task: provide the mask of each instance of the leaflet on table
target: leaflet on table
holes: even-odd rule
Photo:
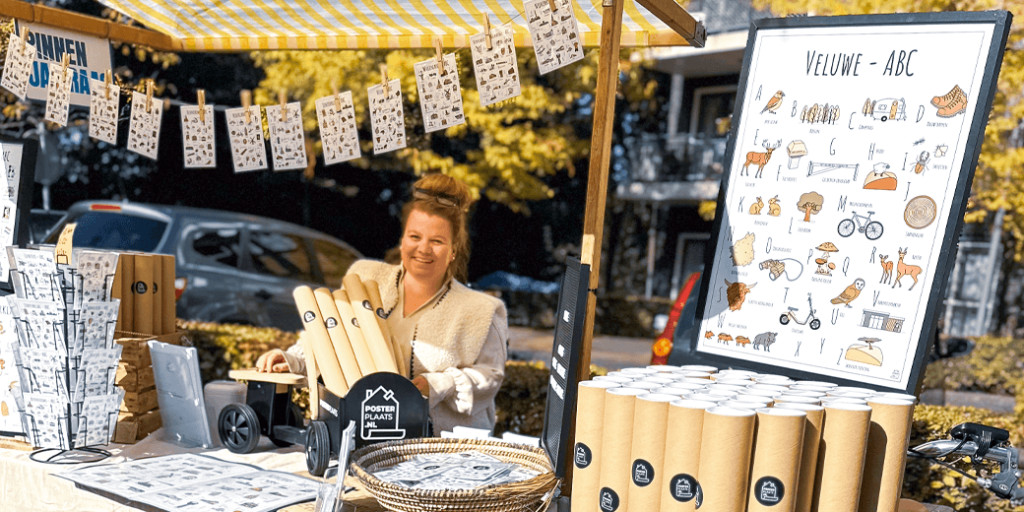
[[[41,301],[55,301],[64,304],[64,298],[60,287],[61,275],[56,266],[53,252],[9,247],[7,249],[11,265],[12,278],[17,298]]]
[[[904,387],[910,378],[940,252],[979,95],[993,28],[991,24],[947,24],[939,26],[842,27],[758,30],[755,38],[741,118],[737,120],[734,152],[716,258],[711,269],[709,293],[700,331],[699,351],[895,388]]]
[[[56,475],[95,492],[118,496],[132,502],[145,504],[162,510],[206,512],[245,510],[249,512],[267,512],[315,498],[318,484],[313,480],[285,473],[261,470],[254,466],[226,462],[207,456],[191,454],[158,457],[118,464],[97,465]]]

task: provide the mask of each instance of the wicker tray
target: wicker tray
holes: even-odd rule
[[[353,452],[350,469],[366,490],[386,509],[399,512],[442,511],[514,512],[534,512],[545,509],[552,497],[551,491],[559,485],[545,452],[539,448],[484,440],[427,438],[376,444]],[[457,453],[474,450],[540,472],[539,476],[523,481],[468,490],[415,490],[379,480],[372,473],[411,459],[418,455],[436,453]]]

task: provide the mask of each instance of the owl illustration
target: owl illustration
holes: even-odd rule
[[[848,307],[853,307],[849,304],[858,297],[865,286],[865,280],[858,278],[837,297],[831,300],[831,304],[844,304]]]
[[[782,105],[782,99],[784,95],[783,91],[779,90],[768,102],[764,108],[761,112],[762,114],[767,111],[774,114]]]

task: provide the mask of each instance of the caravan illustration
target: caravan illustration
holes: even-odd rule
[[[907,119],[906,112],[906,102],[904,98],[897,99],[893,98],[885,98],[877,100],[872,100],[868,98],[865,103],[861,113],[866,117],[884,122],[889,121],[904,121]]]

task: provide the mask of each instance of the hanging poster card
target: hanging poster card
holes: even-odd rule
[[[388,92],[386,96],[383,86],[379,84],[368,89],[374,150],[374,154],[381,154],[406,147],[406,138],[402,97],[400,81],[396,79],[389,82]]]
[[[35,46],[28,44],[18,35],[12,33],[9,39],[8,48],[0,86],[9,91],[22,101],[26,98],[29,82],[32,72],[32,65],[36,52]]]
[[[184,157],[184,168],[209,168],[216,167],[214,124],[213,105],[204,105],[203,116],[200,116],[200,108],[196,105],[182,105],[181,111]]]
[[[502,26],[491,29],[492,48],[488,51],[485,34],[477,34],[470,37],[470,43],[474,69],[481,103],[484,107],[519,96],[521,92],[520,78],[514,42],[512,26]]]
[[[129,137],[128,136],[128,149],[143,156],[157,160],[159,139],[163,109],[163,101],[155,98],[151,101],[147,109],[146,95],[133,90]]]
[[[267,157],[261,118],[261,108],[257,105],[253,105],[248,108],[249,113],[247,118],[246,108],[227,109],[225,113],[235,172],[243,172],[267,169]]]
[[[465,114],[461,94],[456,55],[453,53],[444,55],[444,74],[440,70],[436,57],[415,64],[415,71],[425,132],[429,133],[465,123]]]
[[[698,311],[699,331],[688,342],[696,360],[823,380],[914,393],[920,380],[959,234],[1009,28],[1006,12],[982,12],[755,20],[747,50],[727,162],[728,169],[722,185]]]
[[[278,105],[266,107],[267,118],[269,127],[274,171],[295,170],[305,169],[308,165],[305,148],[304,132],[302,124],[301,107],[300,101],[286,104],[284,119],[282,119],[282,107]]]
[[[540,74],[547,73],[583,59],[584,54],[577,23],[571,0],[553,0],[557,10],[551,11],[551,0],[529,0],[523,4],[536,55]]]
[[[326,166],[362,157],[360,148],[351,91],[346,91],[337,95],[329,95],[316,100],[315,104],[320,132],[324,157]]]
[[[109,91],[105,82],[97,80],[90,80],[90,102],[89,125],[89,136],[95,139],[117,145],[118,117],[119,107],[120,87],[114,84],[109,84]]]
[[[66,126],[69,112],[72,81],[76,75],[69,68],[65,68],[59,64],[49,63],[49,74],[50,78],[47,88],[47,97],[44,120],[62,126]]]

